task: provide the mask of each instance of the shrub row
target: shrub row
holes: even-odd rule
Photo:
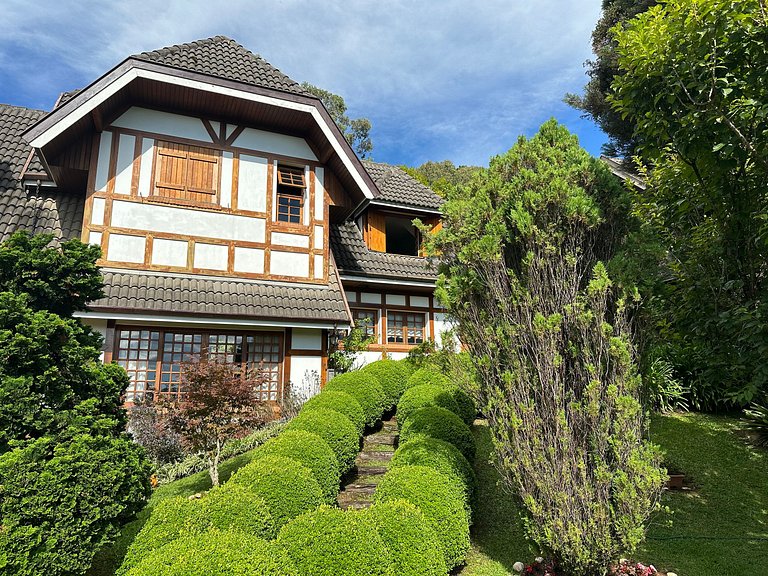
[[[408,380],[405,391],[397,405],[397,419],[401,426],[412,412],[419,408],[430,406],[438,406],[450,410],[460,417],[466,424],[471,425],[478,413],[474,402],[470,396],[459,387],[455,385],[444,375],[432,367],[424,367],[414,372]]]

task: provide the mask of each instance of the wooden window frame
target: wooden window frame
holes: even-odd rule
[[[386,316],[386,325],[385,344],[388,345],[410,347],[416,346],[427,340],[428,313],[419,311],[407,310],[393,310],[387,309]],[[418,336],[413,343],[409,342],[408,331],[417,329],[408,325],[408,320],[409,316],[420,316],[422,319],[420,342]],[[397,315],[403,316],[403,324],[400,328],[400,335],[402,338],[402,342],[390,341],[390,333],[393,329],[393,317]]]
[[[152,171],[152,181],[150,194],[146,199],[152,202],[164,204],[197,207],[212,209],[221,209],[220,203],[222,162],[222,150],[211,147],[168,140],[156,139],[154,143],[154,159]],[[184,195],[195,194],[211,198],[207,201],[191,198],[170,196],[158,193],[158,188],[171,188],[171,185],[163,186],[160,180],[163,167],[163,156],[169,156],[182,157],[177,154],[169,153],[163,151],[174,151],[180,148],[187,148],[185,170],[183,178],[185,184],[180,189]],[[208,158],[214,158],[213,164],[212,189],[208,190],[200,189],[189,189],[189,166],[191,161],[195,159],[208,162],[201,157],[193,158],[194,154],[201,155],[194,150],[205,150],[209,152]]]
[[[301,167],[278,163],[276,173],[275,217],[274,222],[276,228],[300,229],[304,230],[309,227],[304,222],[304,214],[309,197],[309,184],[305,175],[305,167]],[[298,221],[289,221],[292,215],[290,206],[287,216],[289,220],[281,219],[280,210],[282,197],[291,200],[298,200]]]
[[[378,309],[370,308],[350,308],[356,325],[358,320],[358,313],[369,313],[373,315],[373,323],[366,327],[372,329],[374,340],[374,344],[381,344],[380,329],[380,312]],[[368,330],[366,330],[366,336],[368,336]]]

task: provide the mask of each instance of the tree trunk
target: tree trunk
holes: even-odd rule
[[[220,458],[221,450],[221,442],[217,439],[215,451],[211,457],[210,453],[208,458],[209,462],[209,473],[212,483],[212,487],[219,487],[219,475],[218,466]]]

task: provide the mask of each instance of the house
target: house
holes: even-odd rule
[[[106,297],[91,304],[80,318],[104,336],[104,360],[122,364],[132,380],[125,399],[129,403],[151,391],[160,395],[178,395],[180,362],[195,355],[219,358],[263,371],[268,377],[260,393],[263,399],[278,399],[289,382],[308,395],[326,378],[329,344],[354,322],[363,322],[375,341],[363,355],[363,362],[389,355],[398,358],[425,339],[438,339],[447,326],[446,316],[433,297],[436,273],[419,253],[420,239],[412,219],[439,226],[441,198],[396,167],[358,159],[320,101],[274,67],[227,37],[220,36],[130,56],[85,88],[62,95],[51,112],[0,105],[0,240],[19,229],[53,233],[61,239],[78,237],[101,248]]]

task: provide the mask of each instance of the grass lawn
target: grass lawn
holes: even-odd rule
[[[666,492],[663,501],[672,514],[659,514],[651,525],[646,543],[636,556],[639,560],[652,563],[660,569],[671,570],[682,576],[704,576],[768,574],[768,451],[750,448],[737,434],[738,422],[732,418],[695,414],[654,416],[651,426],[652,440],[662,446],[671,458],[694,482],[697,488],[693,493]],[[479,447],[475,465],[479,486],[478,506],[472,533],[472,548],[461,576],[504,576],[513,574],[511,567],[514,562],[530,560],[533,556],[523,535],[514,499],[498,486],[499,475],[488,463],[491,447],[490,435],[486,426],[476,424],[473,431]]]

